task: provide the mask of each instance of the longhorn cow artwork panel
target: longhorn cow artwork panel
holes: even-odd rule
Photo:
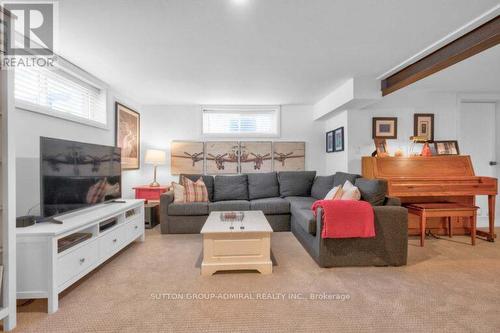
[[[202,174],[204,171],[204,142],[182,141],[173,141],[171,145],[171,175],[186,174]]]
[[[206,171],[207,174],[236,174],[239,170],[239,155],[240,149],[239,142],[235,141],[215,141],[213,142],[205,142],[205,149]]]
[[[273,153],[274,161],[274,171],[305,171],[305,142],[274,142],[274,149]]]
[[[240,149],[241,153],[240,162],[241,167],[240,168],[241,173],[257,173],[272,172],[272,142],[256,141],[247,141],[240,143]]]

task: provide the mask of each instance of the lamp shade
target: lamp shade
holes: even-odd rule
[[[146,152],[145,159],[145,163],[148,164],[158,165],[162,165],[166,163],[166,154],[164,151],[158,150],[147,150]]]

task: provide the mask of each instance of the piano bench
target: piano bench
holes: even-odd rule
[[[420,219],[420,244],[423,248],[424,244],[426,227],[426,222],[427,218],[436,217],[446,217],[448,221],[448,225],[449,237],[452,237],[452,228],[451,217],[467,217],[471,218],[471,245],[475,245],[476,232],[477,212],[479,207],[473,206],[469,206],[457,203],[413,203],[406,206],[409,214],[417,215]]]

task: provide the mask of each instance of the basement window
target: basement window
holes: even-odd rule
[[[107,124],[106,107],[106,94],[105,90],[67,70],[60,67],[53,68],[35,67],[20,67],[15,69],[15,99],[16,107],[22,109],[41,113],[98,127],[106,128]]]
[[[231,137],[275,137],[279,136],[280,122],[280,110],[279,106],[251,106],[247,107],[239,106],[226,106],[222,107],[202,107],[203,135],[208,136]]]

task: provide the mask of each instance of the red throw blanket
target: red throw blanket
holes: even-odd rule
[[[374,214],[373,208],[369,203],[364,201],[342,200],[318,200],[311,207],[316,217],[316,212],[318,207],[323,208],[323,227],[321,237],[324,238],[368,238],[375,237]]]

